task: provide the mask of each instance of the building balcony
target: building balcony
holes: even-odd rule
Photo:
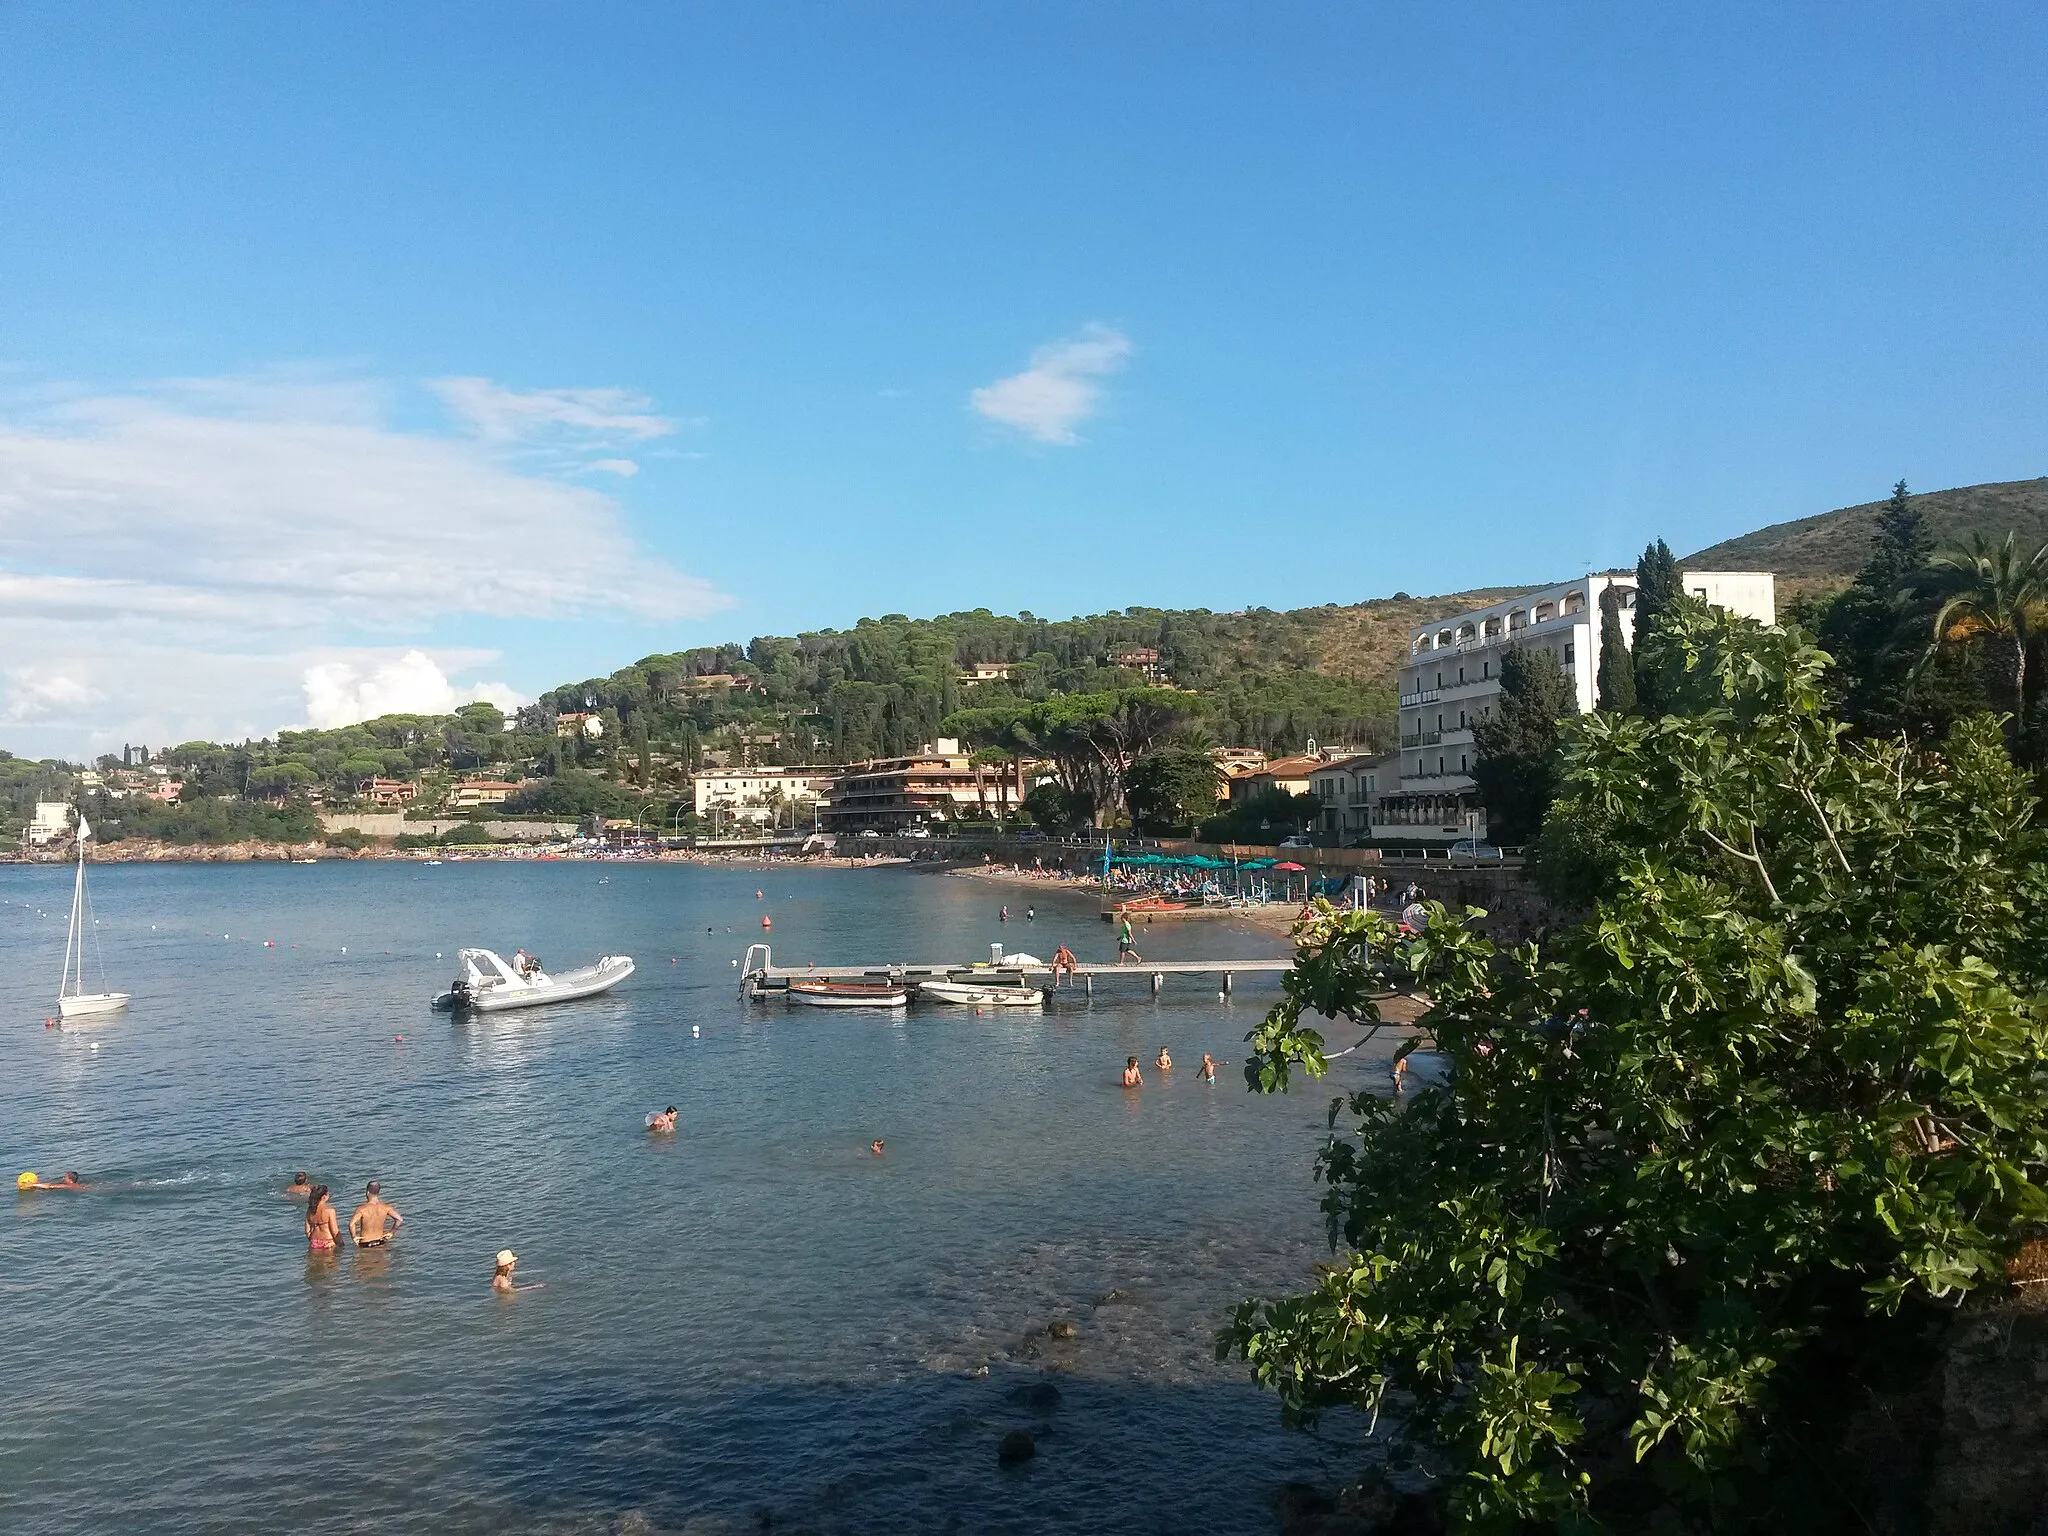
[[[1413,748],[1434,745],[1440,741],[1442,733],[1437,731],[1423,731],[1401,736],[1400,746],[1404,748]]]
[[[1436,701],[1439,696],[1439,690],[1433,687],[1398,696],[1399,707],[1408,708]]]

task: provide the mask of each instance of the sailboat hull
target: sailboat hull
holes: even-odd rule
[[[125,1008],[130,1000],[129,994],[106,993],[102,994],[78,994],[62,996],[59,1000],[59,1016],[65,1019],[117,1012]]]

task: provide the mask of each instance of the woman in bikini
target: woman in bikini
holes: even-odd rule
[[[339,1231],[338,1219],[330,1199],[327,1186],[323,1184],[313,1186],[308,1201],[305,1227],[310,1253],[331,1255],[337,1251]]]

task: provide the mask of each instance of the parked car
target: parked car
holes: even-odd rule
[[[929,839],[932,835],[931,831],[928,826],[918,825],[902,829],[898,835],[908,838],[921,839]]]
[[[1460,839],[1452,844],[1449,850],[1449,861],[1454,866],[1472,866],[1502,862],[1505,856],[1500,848],[1490,843],[1472,839]]]
[[[1297,849],[1312,848],[1316,846],[1312,838],[1305,834],[1297,834],[1284,839],[1277,845],[1282,848]]]
[[[867,838],[880,839],[881,833],[875,829],[867,829],[859,833],[860,838]]]
[[[1039,842],[1046,841],[1046,834],[1038,828],[1023,828],[1014,834],[1015,840],[1027,842]]]

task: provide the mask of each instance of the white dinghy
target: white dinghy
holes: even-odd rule
[[[130,1000],[129,994],[105,991],[104,963],[100,956],[97,929],[86,888],[85,862],[87,842],[92,831],[81,811],[77,831],[77,865],[64,968],[58,1000],[59,1016],[64,1019],[111,1013],[124,1009]],[[84,951],[89,933],[101,972],[101,991],[91,994],[84,990]]]
[[[492,1012],[572,1000],[604,993],[633,972],[636,966],[629,956],[604,956],[592,965],[552,975],[533,965],[523,974],[494,952],[486,949],[463,949],[458,952],[459,973],[449,990],[436,996],[432,1007],[445,1011]]]
[[[943,1003],[980,1007],[1036,1007],[1044,1005],[1044,993],[1040,989],[1020,984],[945,979],[920,981],[917,986],[917,997]]]

